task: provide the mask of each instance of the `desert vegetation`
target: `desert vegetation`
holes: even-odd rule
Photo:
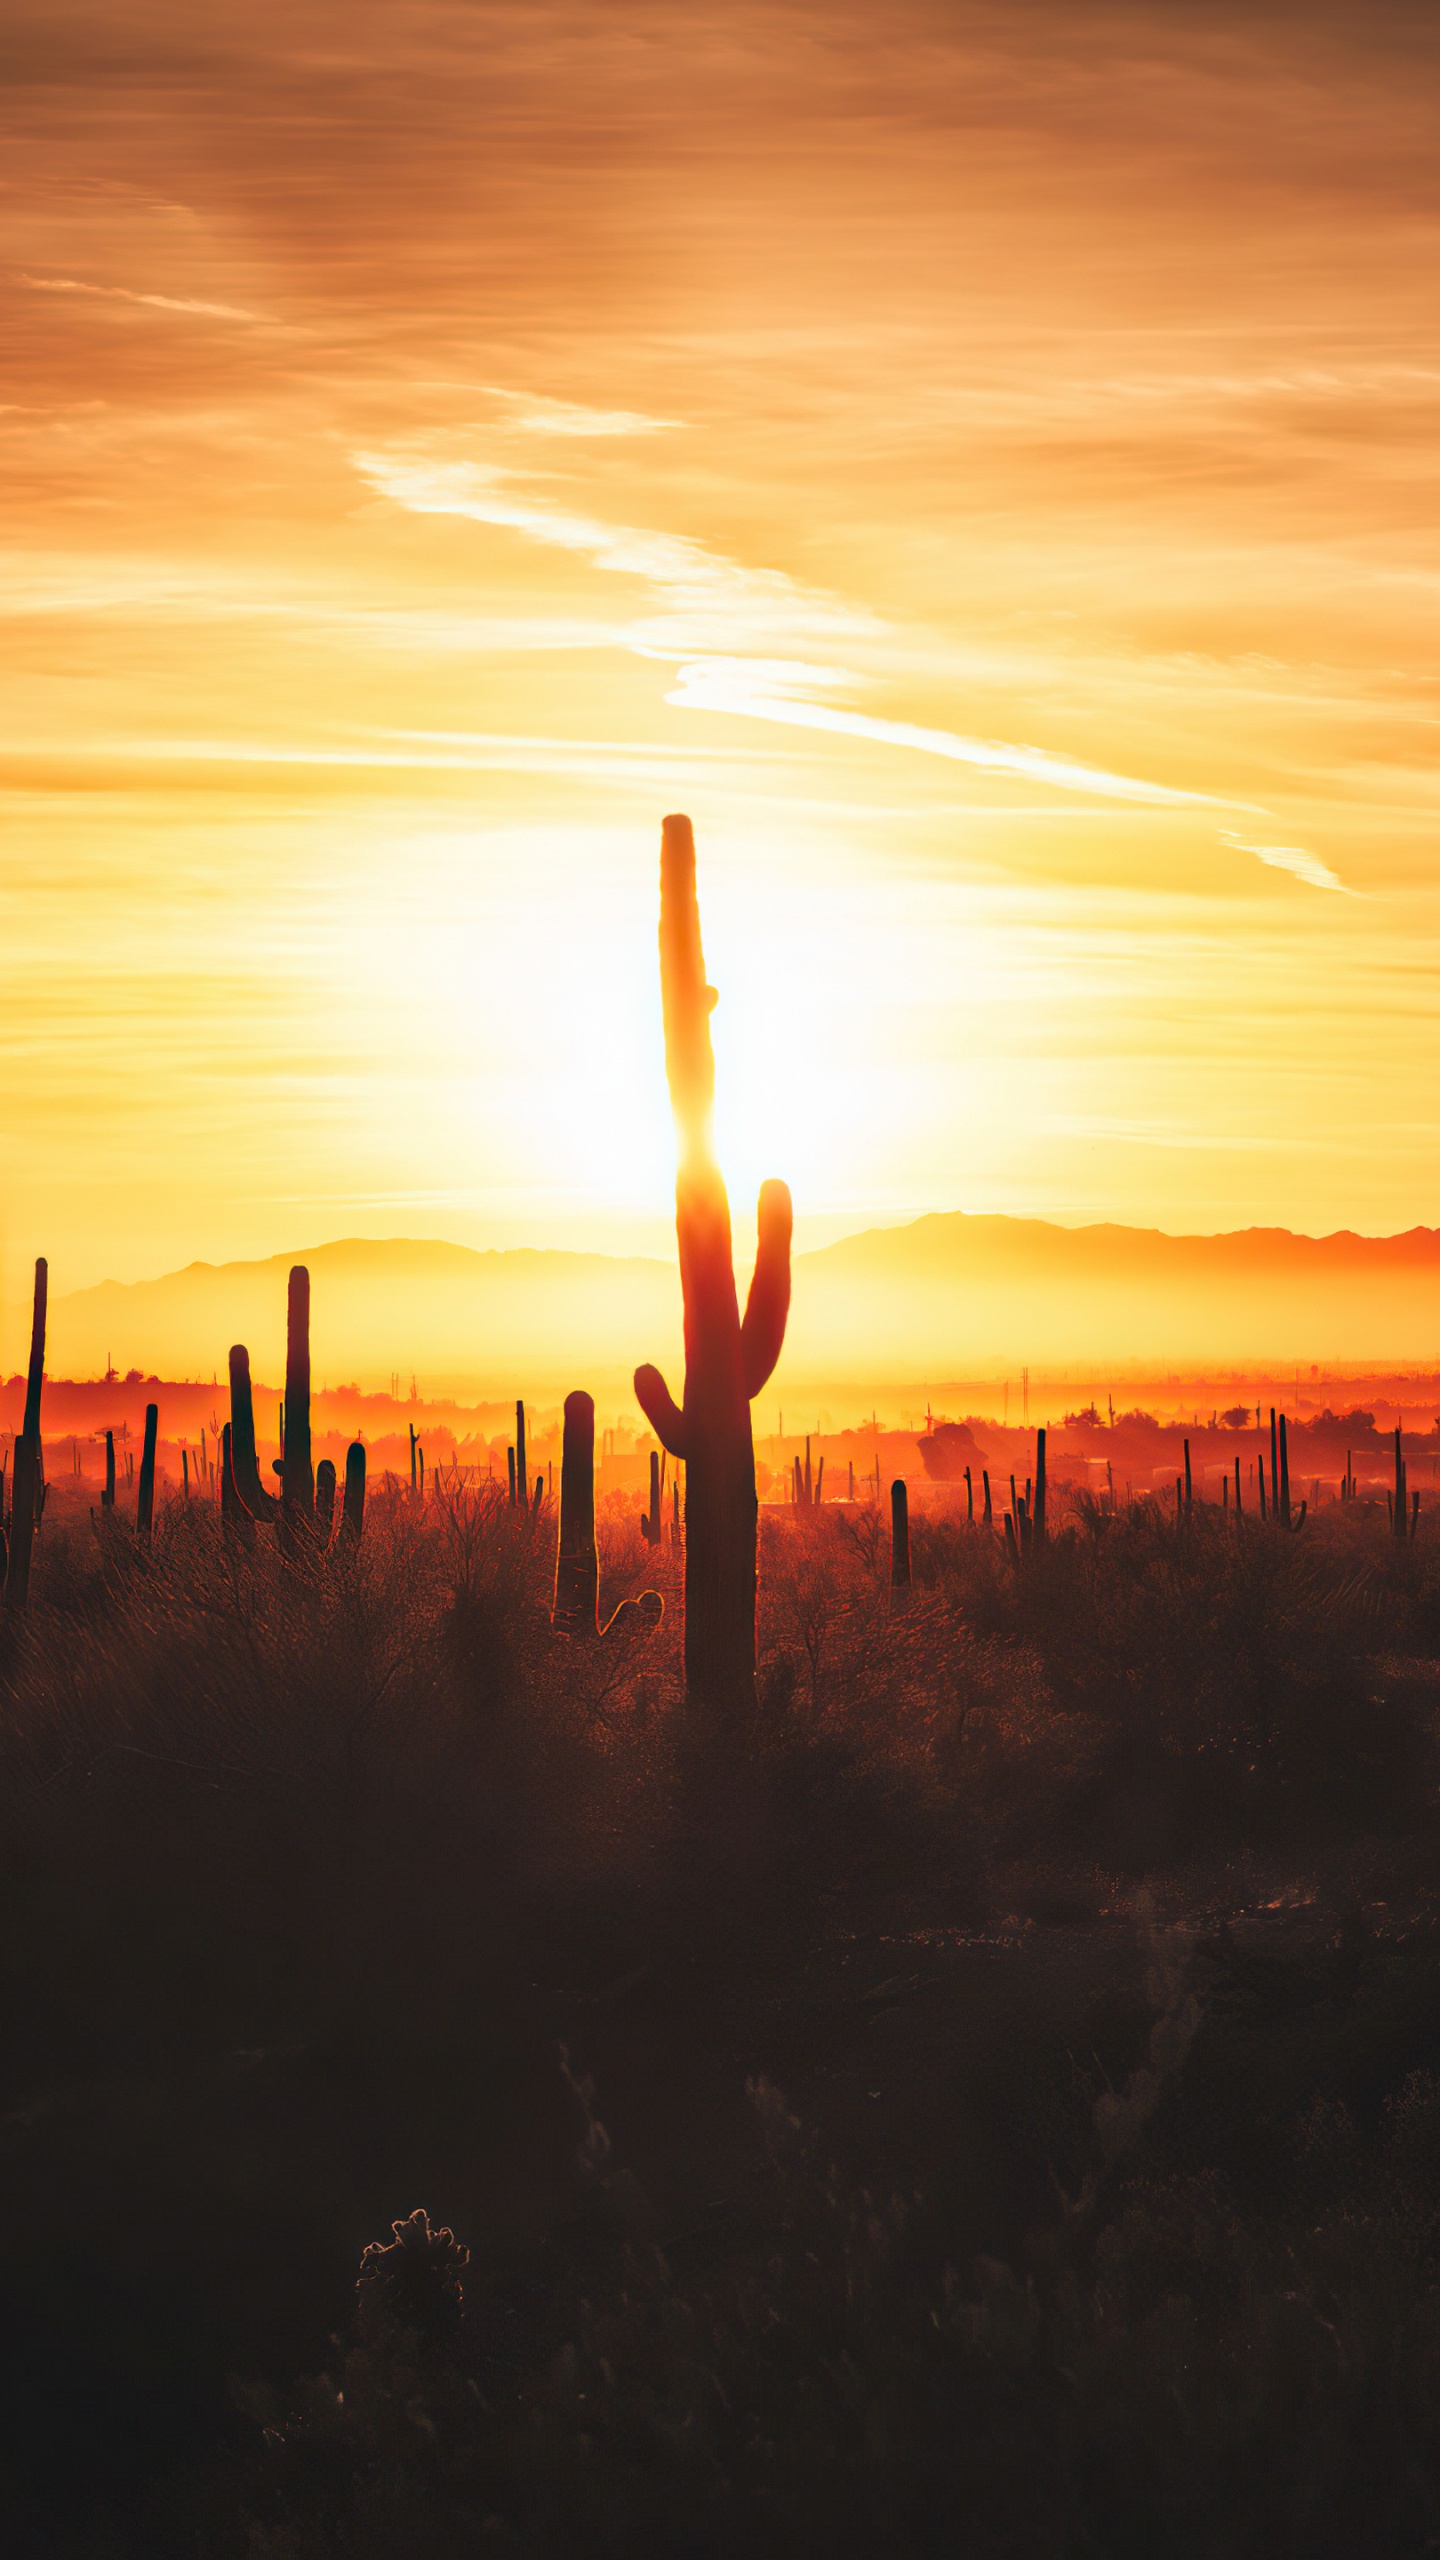
[[[431,1464],[412,1425],[408,1471],[311,1463],[308,1274],[291,1274],[282,1456],[263,1481],[247,1352],[230,1350],[230,1417],[180,1486],[157,1477],[154,1402],[136,1485],[46,1482],[41,1435],[46,1272],[37,1274],[30,1399],[13,1472],[0,1717],[0,2254],[7,2306],[0,2416],[9,2548],[85,2560],[365,2560],[478,2553],[1145,2555],[1420,2555],[1440,2531],[1440,1909],[1440,1542],[1395,1435],[1388,1503],[1347,1470],[1339,1500],[1292,1495],[1286,1416],[1212,1497],[1192,1460],[1158,1493],[1066,1473],[1041,1430],[1019,1465],[827,1489],[808,1464],[758,1504],[749,1401],[779,1356],[788,1290],[789,1200],[769,1192],[747,1315],[738,1313],[723,1182],[708,1153],[711,1052],[689,829],[670,822],[662,931],[688,1364],[679,1403],[651,1370],[636,1383],[660,1438],[645,1491],[597,1492],[593,1399],[567,1399],[558,1485],[534,1468],[522,1400],[504,1478]]]
[[[123,2553],[677,2549],[1118,2550],[1423,2551],[1432,2523],[1436,2129],[1435,1726],[1440,1554],[1426,1522],[1402,1545],[1368,1506],[1336,1506],[1298,1535],[1256,1517],[1056,1501],[1039,1556],[952,1511],[913,1515],[911,1585],[892,1587],[888,1518],[868,1504],[762,1515],[756,1704],[743,1719],[685,1705],[682,1556],[647,1544],[631,1499],[597,1506],[598,1615],[658,1587],[666,1614],[581,1643],[555,1623],[554,1511],[446,1483],[373,1495],[361,1541],[324,1562],[234,1538],[217,1510],[165,1496],[148,1545],[47,1519],[8,1672],[3,1798],[8,2473],[34,2547]],[[363,2248],[407,2235],[346,2307]]]

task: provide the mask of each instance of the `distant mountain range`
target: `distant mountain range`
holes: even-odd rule
[[[793,1317],[780,1379],[954,1378],[1001,1366],[1255,1360],[1335,1362],[1440,1360],[1440,1229],[1371,1238],[1344,1231],[1318,1239],[1275,1228],[1188,1237],[1111,1225],[1072,1229],[1034,1220],[950,1213],[860,1234],[796,1258]],[[589,1374],[612,1381],[648,1357],[679,1372],[680,1302],[675,1266],[657,1259],[529,1250],[481,1252],[441,1241],[347,1239],[247,1263],[194,1264],[149,1282],[104,1284],[52,1300],[49,1364],[52,1374],[95,1374],[107,1365],[199,1377],[223,1372],[229,1343],[246,1340],[259,1375],[278,1377],[283,1359],[285,1276],[292,1260],[311,1270],[317,1381],[402,1382],[490,1391],[516,1379],[535,1391]]]

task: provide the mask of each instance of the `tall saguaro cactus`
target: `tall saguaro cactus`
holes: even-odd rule
[[[41,1437],[41,1411],[48,1295],[48,1262],[40,1257],[35,1266],[31,1341],[22,1432],[14,1447],[11,1531],[4,1595],[9,1606],[23,1609],[27,1602],[32,1549],[43,1500],[43,1455]]]
[[[289,1275],[287,1314],[287,1351],[284,1436],[281,1487],[281,1529],[293,1539],[313,1531],[315,1518],[315,1483],[311,1450],[310,1403],[311,1373],[309,1333],[310,1307],[310,1279],[306,1266],[294,1266]]]
[[[635,1372],[636,1397],[663,1446],[685,1465],[685,1664],[687,1692],[694,1701],[736,1711],[754,1703],[757,1505],[750,1403],[771,1376],[782,1348],[790,1298],[791,1199],[784,1183],[770,1180],[760,1193],[758,1251],[743,1322],[737,1304],[728,1195],[711,1147],[715,1068],[709,1018],[718,997],[705,978],[691,821],[675,814],[662,822],[660,960],[667,1076],[678,1139],[677,1228],[684,1311],[685,1376],[683,1402],[677,1405],[659,1371],[648,1364]]]
[[[153,1529],[158,1423],[158,1405],[149,1402],[145,1409],[144,1435],[137,1501],[137,1531],[142,1540],[149,1541]]]
[[[594,1400],[588,1393],[576,1390],[567,1396],[564,1405],[559,1529],[553,1623],[566,1634],[593,1636],[598,1628],[598,1563],[595,1527],[594,1461]]]

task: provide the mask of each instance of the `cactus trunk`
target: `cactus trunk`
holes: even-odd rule
[[[594,1463],[594,1401],[587,1392],[574,1391],[564,1400],[559,1531],[553,1623],[559,1630],[577,1636],[594,1635],[598,1629],[598,1563],[595,1529]]]
[[[153,1527],[157,1441],[158,1435],[158,1406],[153,1403],[146,1405],[143,1445],[137,1500],[137,1532],[142,1539],[149,1541]]]
[[[363,1443],[356,1441],[350,1445],[347,1452],[341,1525],[339,1534],[340,1542],[347,1546],[357,1545],[363,1532],[367,1468],[366,1452]]]
[[[5,1597],[8,1605],[22,1609],[27,1603],[32,1550],[43,1501],[43,1453],[40,1428],[48,1294],[48,1262],[42,1257],[35,1264],[31,1344],[22,1432],[14,1447],[10,1544],[6,1570]]]
[[[907,1487],[904,1480],[894,1480],[891,1490],[892,1539],[891,1575],[892,1588],[901,1589],[908,1588],[911,1580],[911,1566]]]
[[[306,1266],[294,1266],[289,1274],[284,1435],[281,1486],[281,1527],[292,1543],[314,1531],[315,1485],[311,1449],[310,1404],[310,1280]]]
[[[114,1508],[116,1489],[116,1467],[113,1429],[107,1429],[105,1435],[106,1460],[105,1483],[101,1498],[103,1508]]]
[[[743,1324],[737,1300],[727,1193],[710,1147],[715,1070],[709,1018],[716,999],[705,978],[690,820],[672,815],[662,830],[660,952],[667,1076],[679,1143],[676,1204],[684,1319],[685,1369],[683,1404],[677,1406],[658,1371],[646,1365],[635,1373],[636,1397],[665,1449],[685,1462],[685,1665],[687,1694],[697,1702],[741,1713],[754,1702],[757,1503],[750,1403],[772,1374],[783,1343],[790,1293],[791,1203],[784,1184],[768,1182],[760,1193],[758,1253]]]
[[[1046,1472],[1047,1434],[1044,1428],[1037,1431],[1036,1466],[1032,1522],[1033,1528],[1033,1544],[1038,1549],[1046,1543]]]
[[[1396,1538],[1405,1540],[1409,1533],[1407,1472],[1402,1447],[1402,1429],[1397,1425],[1394,1434],[1394,1490],[1392,1502],[1392,1524]]]
[[[516,1415],[515,1466],[519,1505],[523,1509],[528,1509],[528,1489],[526,1424],[523,1400],[516,1400]]]

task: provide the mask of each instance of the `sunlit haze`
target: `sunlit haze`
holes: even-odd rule
[[[740,1221],[766,1174],[790,1180],[802,1245],[949,1209],[1206,1232],[1256,1225],[1385,1233],[1437,1221],[1437,399],[1436,14],[1420,6],[898,6],[422,5],[106,5],[13,10],[4,204],[4,1291],[41,1251],[61,1291],[360,1235],[668,1254],[674,1164],[654,957],[659,817],[693,814],[716,1017],[719,1145]]]

